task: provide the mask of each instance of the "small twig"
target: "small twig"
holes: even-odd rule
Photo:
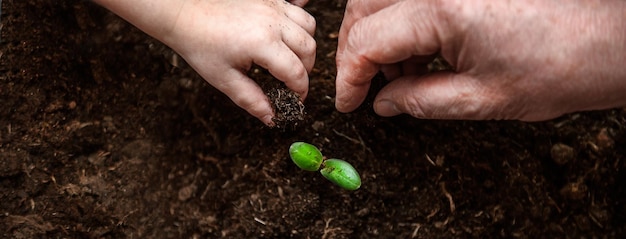
[[[333,129],[333,132],[342,137],[343,137],[356,144],[360,144],[362,143],[358,140],[350,137],[342,133],[337,131],[338,130]]]
[[[442,191],[448,200],[449,201],[449,205],[451,213],[454,213],[456,208],[455,205],[455,204],[451,195],[447,190],[445,184],[445,182],[442,182],[440,183]]]
[[[324,232],[321,238],[324,239],[328,238],[332,238],[331,235],[331,233],[335,233],[334,232],[342,229],[338,228],[331,228],[329,227],[330,223],[333,219],[332,218],[327,220],[325,225]]]
[[[431,212],[431,213],[426,216],[426,219],[430,220],[433,217],[439,212],[440,208],[438,207],[436,208],[434,208]]]
[[[435,162],[433,161],[432,160],[428,154],[425,154],[426,159],[434,166],[436,166]]]
[[[278,88],[276,88],[277,96],[275,99],[275,105],[279,105],[281,98],[281,90]]]
[[[413,232],[412,233],[411,238],[416,238],[419,231],[421,227],[421,224],[417,223],[415,224],[415,228]]]
[[[209,192],[213,185],[213,182],[211,182],[208,184],[207,185],[204,190],[200,197],[201,200],[204,200],[208,192]]]
[[[118,221],[117,226],[120,226],[125,225],[126,221],[127,218],[132,214],[133,214],[139,210],[136,209],[131,211],[130,212],[123,216],[121,220]]]
[[[259,223],[263,225],[266,225],[266,222],[256,217],[254,217],[254,220]]]
[[[367,146],[362,138],[358,133],[358,132],[353,125],[351,127],[352,129],[355,133],[357,135],[358,139],[353,138],[346,135],[334,129],[333,128],[333,132],[340,136],[345,138],[354,143],[357,144],[361,145],[363,148],[371,154],[373,155],[373,151]]]
[[[371,155],[374,155],[373,151],[367,146],[362,138],[356,129],[354,125],[351,125],[351,127],[352,129],[359,139],[360,144],[364,147],[363,148],[367,150]]]

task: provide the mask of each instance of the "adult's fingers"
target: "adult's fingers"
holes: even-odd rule
[[[345,58],[341,57],[343,54],[347,42],[349,38],[348,35],[354,23],[361,18],[366,17],[381,10],[402,0],[349,0],[346,6],[346,8],[340,29],[339,33],[338,42],[338,46],[336,56],[336,62],[338,69],[344,64]],[[369,75],[373,70],[369,70],[363,74]],[[367,86],[363,86],[363,88],[367,88],[368,84]]]
[[[465,119],[476,120],[517,118],[518,109],[507,107],[508,98],[495,92],[500,92],[490,88],[479,80],[467,75],[450,72],[439,72],[421,77],[415,76],[403,77],[389,83],[378,94],[374,103],[374,111],[381,116],[392,116],[405,113],[417,118],[442,119]]]
[[[538,102],[534,98],[516,96],[516,90],[501,88],[505,86],[485,83],[484,79],[478,79],[466,74],[450,72],[439,72],[421,77],[413,76],[403,77],[391,82],[382,89],[377,96],[374,103],[374,111],[381,116],[392,116],[405,113],[417,118],[434,119],[492,120],[511,119],[526,121],[540,121],[554,118],[568,112],[568,109],[550,110],[545,111],[533,106],[545,104],[547,102]]]
[[[420,56],[424,58],[429,57],[440,50],[442,45],[442,38],[443,26],[437,11],[429,1],[403,1],[361,19],[353,25],[347,37],[345,52],[343,58],[349,58],[359,57],[380,64],[387,64],[400,62],[415,56]]]
[[[364,100],[366,96],[371,82],[371,78],[377,73],[380,67],[379,65],[367,60],[356,58],[344,58],[340,61],[338,57],[337,64],[337,68],[338,70],[336,78],[336,97],[335,106],[338,111],[343,112],[350,112],[357,108]]]
[[[413,56],[427,56],[436,53],[441,47],[440,27],[436,24],[440,21],[432,8],[430,1],[402,1],[360,19],[354,23],[345,39],[345,45],[342,53],[337,55],[337,66],[338,70],[336,84],[337,89],[336,108],[342,112],[348,112],[353,110],[361,104],[365,97],[372,77],[377,73],[380,64],[389,64],[403,61]]]
[[[426,57],[420,56],[415,56],[398,63],[381,65],[380,71],[382,72],[387,80],[393,80],[400,77],[404,76],[415,75],[423,75],[428,73],[428,63],[430,63],[434,57],[430,56]]]
[[[305,99],[308,93],[308,85],[309,83],[307,70],[303,63],[300,59],[283,41],[271,43],[270,45],[253,52],[252,55],[253,62],[266,69],[275,77],[279,80],[285,83],[286,86],[300,95],[301,99]]]
[[[370,15],[397,2],[402,0],[349,0],[347,4],[340,30],[339,37],[339,46],[338,53],[341,53],[345,41],[341,42],[347,35],[355,21],[362,18]]]

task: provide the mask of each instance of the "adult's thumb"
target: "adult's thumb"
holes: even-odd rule
[[[477,120],[505,118],[502,111],[502,99],[473,77],[452,72],[440,72],[422,76],[406,76],[392,81],[379,92],[374,103],[374,109],[377,114],[387,117],[405,113],[417,118],[434,119],[466,119]]]

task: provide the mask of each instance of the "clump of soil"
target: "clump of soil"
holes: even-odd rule
[[[301,100],[300,95],[286,88],[283,84],[275,83],[274,84],[268,83],[269,87],[263,87],[273,107],[275,115],[273,122],[275,123],[275,127],[280,128],[288,128],[295,129],[304,119],[305,114],[304,105]]]

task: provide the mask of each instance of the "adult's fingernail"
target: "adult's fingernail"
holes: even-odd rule
[[[339,111],[343,113],[345,113],[344,107],[345,109],[345,103],[337,98],[336,99],[335,104],[335,108]]]
[[[338,85],[336,89],[335,102],[335,108],[339,111],[345,113],[345,107],[346,101],[343,99],[345,98],[342,93],[343,92],[340,86]]]
[[[338,111],[343,113],[347,113],[352,111],[351,106],[347,100],[342,100],[338,97],[339,98],[336,98],[335,106]]]
[[[392,101],[386,100],[379,100],[375,102],[374,107],[375,112],[379,115],[384,117],[388,117],[397,115],[402,113],[396,106]]]

